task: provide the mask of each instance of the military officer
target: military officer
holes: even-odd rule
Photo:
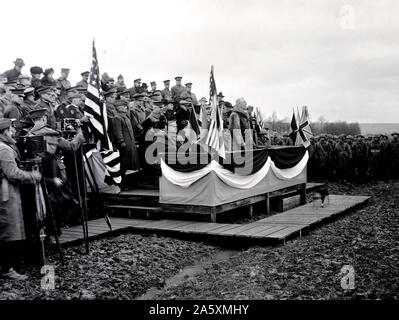
[[[181,76],[177,76],[176,78],[175,76],[176,84],[176,85],[171,88],[171,91],[172,99],[174,102],[178,102],[182,99],[182,95],[187,92],[187,88],[184,87],[181,82],[182,78]]]
[[[150,82],[151,89],[150,94],[155,92],[156,90],[157,92],[157,85],[155,81],[151,81],[153,82]]]
[[[186,83],[185,86],[187,90],[189,96],[191,100],[194,105],[199,105],[196,95],[191,91],[192,89],[192,83],[190,82],[188,83]]]
[[[56,119],[54,114],[54,110],[56,102],[55,96],[51,87],[43,87],[38,88],[37,91],[40,97],[36,106],[35,105],[35,109],[41,109],[45,108],[47,110],[48,122],[47,124],[52,128],[55,129],[56,127]]]
[[[71,87],[71,84],[69,80],[67,79],[70,71],[68,68],[62,68],[61,71],[61,77],[59,78],[57,83],[60,88],[60,93],[61,99],[65,99],[66,90]]]
[[[164,84],[164,88],[165,89],[161,90],[162,96],[162,98],[168,102],[171,102],[172,100],[172,95],[171,91],[169,87],[170,87],[170,80],[164,80],[163,82]]]
[[[76,83],[76,88],[81,88],[87,90],[88,86],[89,72],[90,71],[85,71],[81,73],[82,79],[82,80]]]
[[[141,86],[141,78],[138,78],[134,80],[134,84],[132,88],[129,89],[130,97],[131,101],[132,100],[134,99],[134,95],[138,93],[142,93],[143,91],[142,87]]]

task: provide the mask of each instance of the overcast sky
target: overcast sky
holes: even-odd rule
[[[128,86],[133,85],[133,79],[140,77],[148,84],[154,79],[162,89],[162,81],[178,75],[183,76],[183,82],[193,82],[193,92],[199,97],[209,97],[209,67],[214,64],[217,89],[223,92],[227,101],[233,102],[242,95],[249,104],[260,107],[265,117],[270,116],[274,109],[280,118],[290,117],[293,107],[307,105],[313,121],[323,114],[328,121],[339,120],[366,122],[399,122],[399,1],[332,1],[300,1],[172,0],[126,1],[118,0],[106,1],[70,0],[66,1],[20,0],[18,1],[2,1],[0,71],[11,68],[16,57],[24,58],[26,65],[22,72],[28,74],[31,65],[38,65],[44,68],[53,67],[58,78],[61,66],[71,68],[70,78],[73,83],[79,80],[81,71],[90,69],[92,39],[95,38],[101,74],[106,71],[115,78],[122,73]]]

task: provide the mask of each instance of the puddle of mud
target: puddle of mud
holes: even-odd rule
[[[190,266],[185,267],[177,274],[170,278],[165,281],[164,287],[160,288],[155,287],[148,289],[146,293],[135,299],[137,300],[154,300],[161,293],[167,290],[168,288],[177,286],[200,273],[205,272],[205,266],[221,262],[227,260],[240,251],[234,250],[223,250],[212,256],[202,261]]]

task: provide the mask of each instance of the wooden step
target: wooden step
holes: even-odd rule
[[[159,207],[141,206],[120,205],[109,205],[105,207],[108,209],[116,209],[129,210],[140,211],[159,212],[161,211],[161,208]]]

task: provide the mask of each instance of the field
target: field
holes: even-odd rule
[[[399,132],[399,123],[360,123],[361,134],[365,135],[372,134],[372,135],[377,134],[388,134],[388,135],[394,132]]]

